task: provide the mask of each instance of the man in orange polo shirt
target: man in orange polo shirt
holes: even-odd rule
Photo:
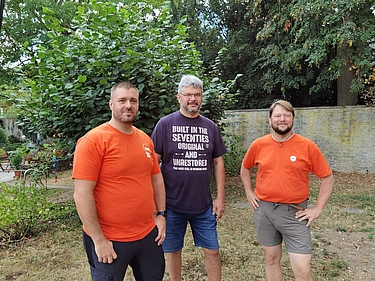
[[[319,148],[314,142],[292,131],[295,114],[292,105],[286,101],[280,100],[271,105],[269,112],[269,122],[273,130],[272,134],[258,138],[251,144],[243,160],[241,170],[241,177],[246,193],[247,199],[254,210],[254,221],[257,233],[257,237],[264,250],[266,261],[266,275],[268,281],[283,281],[281,264],[282,248],[282,240],[284,240],[296,281],[312,281],[311,272],[311,239],[309,227],[313,220],[319,217],[327,203],[332,192],[334,181],[332,171]],[[321,179],[320,191],[314,207],[307,208],[309,195],[308,176],[311,171]],[[255,190],[253,191],[251,180],[251,170],[254,165],[258,167]]]
[[[123,281],[128,264],[132,267],[136,280],[163,280],[165,265],[164,255],[161,246],[165,238],[166,222],[165,189],[163,180],[155,153],[152,140],[143,132],[132,125],[138,113],[139,103],[139,92],[130,82],[119,82],[112,87],[109,105],[112,112],[112,117],[110,121],[91,130],[77,142],[73,164],[74,198],[79,216],[83,224],[83,239],[90,266],[93,281],[106,280]]]

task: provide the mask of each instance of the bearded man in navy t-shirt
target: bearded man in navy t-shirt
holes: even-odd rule
[[[167,201],[166,238],[162,245],[167,258],[167,266],[171,281],[181,281],[181,256],[187,224],[190,223],[195,245],[203,249],[205,256],[205,266],[209,281],[221,281],[221,263],[220,259],[218,237],[216,228],[217,222],[223,215],[225,208],[224,188],[225,182],[225,175],[224,162],[222,157],[227,151],[217,126],[209,119],[199,114],[203,97],[203,84],[200,79],[192,75],[184,75],[179,84],[177,98],[180,105],[180,110],[160,119],[153,131],[152,136],[155,146],[155,151],[161,164],[161,168],[165,183]],[[213,200],[210,191],[211,176],[214,170],[217,193],[217,198]]]

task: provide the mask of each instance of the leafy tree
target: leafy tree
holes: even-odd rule
[[[348,104],[356,104],[357,94],[363,91],[364,85],[363,75],[368,72],[369,67],[373,64],[369,43],[371,39],[375,38],[375,31],[372,27],[374,16],[371,12],[374,1],[316,1],[312,2],[303,0],[291,1],[226,1],[214,0],[210,2],[211,8],[228,27],[228,38],[220,67],[222,77],[226,78],[236,73],[243,73],[242,78],[237,82],[241,93],[238,97],[238,102],[234,108],[258,108],[267,107],[275,99],[283,98],[289,100],[296,106],[306,106]]]
[[[264,25],[257,35],[257,40],[268,42],[267,47],[261,51],[258,62],[261,68],[268,68],[267,74],[260,80],[263,85],[274,85],[279,88],[282,94],[298,104],[304,104],[302,99],[288,95],[288,90],[293,94],[293,89],[297,90],[307,86],[309,90],[309,95],[332,91],[335,82],[338,86],[337,101],[339,105],[357,104],[357,96],[364,88],[363,75],[368,72],[369,67],[373,64],[369,43],[371,39],[375,37],[375,31],[373,27],[374,17],[372,11],[374,0],[366,1],[349,0],[343,1],[312,1],[300,0],[283,2],[277,1],[269,1],[265,6],[261,0],[256,0],[254,4],[253,17],[262,14],[264,18]],[[325,103],[331,98],[327,95]]]
[[[195,49],[193,43],[187,42],[186,27],[180,24],[173,24],[167,7],[156,9],[144,3],[137,3],[117,5],[113,3],[106,3],[91,1],[87,7],[78,7],[77,12],[69,27],[63,27],[52,9],[44,8],[43,20],[50,31],[46,34],[50,39],[47,44],[40,46],[27,69],[23,68],[24,86],[28,96],[23,99],[14,97],[22,114],[22,125],[31,132],[39,132],[43,138],[52,137],[57,141],[61,141],[72,150],[77,139],[90,129],[110,119],[108,104],[110,89],[115,82],[127,80],[135,84],[140,92],[140,115],[136,122],[137,126],[150,133],[159,118],[177,109],[176,96],[177,83],[182,74],[192,73],[201,77],[203,70],[200,55]],[[207,99],[205,112],[212,115],[220,114],[211,110],[209,105],[215,98]],[[220,94],[225,94],[226,89],[221,82],[213,85],[222,90]],[[38,73],[29,78],[28,73]],[[205,84],[210,80],[205,78]]]
[[[29,63],[30,59],[44,41],[48,40],[47,33],[47,29],[43,21],[42,14],[42,7],[47,7],[56,11],[56,17],[59,18],[62,25],[67,26],[71,20],[75,12],[76,2],[64,0],[60,1],[50,0],[13,0],[11,1],[2,1],[2,4],[7,3],[4,7],[4,14],[2,26],[0,33],[0,40],[1,44],[0,51],[0,106],[5,116],[10,117],[15,117],[16,113],[13,109],[13,103],[9,99],[9,91],[17,91],[17,96],[22,96],[22,93],[18,91],[17,86],[19,77],[19,74],[14,66],[21,68]],[[32,73],[27,74],[32,77]],[[23,47],[27,44],[27,48]]]
[[[188,41],[194,42],[196,49],[201,53],[201,57],[203,64],[208,74],[211,71],[216,63],[215,60],[221,48],[224,46],[227,34],[227,28],[217,14],[212,10],[211,1],[197,0],[170,0],[171,12],[176,23],[185,18],[184,24],[188,27]]]
[[[42,43],[47,40],[47,32],[45,24],[42,17],[42,8],[45,7],[56,11],[55,17],[59,19],[62,26],[68,26],[75,12],[76,2],[64,0],[60,1],[50,0],[13,0],[11,1],[5,1],[5,5],[3,21],[0,37],[1,42],[0,55],[1,66],[0,69],[0,84],[16,85],[17,81],[16,79],[17,75],[14,71],[13,65],[23,66],[28,63],[30,58]],[[23,46],[28,42],[27,49]]]
[[[51,31],[48,35],[51,39],[48,46],[41,46],[36,57],[32,58],[33,64],[30,69],[38,69],[38,75],[25,80],[32,96],[19,105],[24,108],[23,125],[34,131],[40,130],[43,138],[50,137],[70,139],[73,143],[88,130],[111,118],[108,106],[109,91],[112,84],[121,80],[129,80],[139,87],[141,95],[141,113],[137,122],[140,127],[152,130],[155,121],[147,117],[159,118],[168,112],[167,104],[174,102],[174,96],[170,94],[171,86],[181,72],[188,71],[194,72],[199,68],[198,53],[184,39],[185,33],[183,25],[172,26],[166,11],[157,16],[151,7],[141,3],[119,7],[111,3],[101,3],[92,1],[87,9],[80,6],[70,28],[63,28],[51,9],[44,9],[44,20]]]
[[[173,0],[172,3],[174,17],[180,19],[187,16],[186,24],[189,28],[189,40],[195,42],[197,48],[201,53],[204,64],[208,70],[215,68],[216,75],[223,81],[230,80],[237,74],[242,74],[241,78],[237,79],[232,92],[236,89],[241,93],[235,97],[237,101],[228,106],[232,108],[257,108],[267,106],[276,96],[273,84],[269,94],[259,82],[262,76],[267,70],[259,67],[259,53],[267,46],[268,42],[263,42],[255,39],[257,34],[264,24],[263,17],[259,14],[255,19],[251,18],[254,1],[236,1],[214,0],[207,1],[193,0]],[[215,62],[215,59],[220,52],[220,62]]]
[[[0,85],[0,108],[1,112],[0,113],[1,117],[6,118],[11,118],[16,116],[16,112],[13,101],[9,99],[9,95],[15,90],[15,87],[11,87],[7,85]]]
[[[275,98],[272,91],[269,95],[263,88],[265,85],[260,84],[259,81],[266,70],[260,68],[257,62],[260,51],[266,47],[268,42],[257,41],[256,38],[257,33],[263,25],[262,14],[255,18],[251,18],[253,5],[253,1],[234,1],[212,0],[210,6],[213,12],[220,18],[222,25],[226,27],[226,46],[222,49],[222,53],[219,68],[220,77],[224,80],[229,79],[235,74],[242,74],[241,78],[237,80],[235,87],[241,92],[237,97],[237,101],[232,107],[233,109],[244,108],[261,108],[269,105],[271,100]]]
[[[218,74],[224,81],[238,73],[244,74],[236,85],[241,93],[238,97],[238,103],[232,108],[259,108],[268,106],[274,99],[281,98],[287,99],[297,106],[357,104],[357,94],[363,92],[365,84],[363,78],[373,63],[369,43],[375,37],[373,8],[375,0],[365,1],[350,0],[312,1],[301,0],[285,1],[240,0],[236,1],[214,0],[207,1],[191,0],[174,0],[175,5],[181,16],[188,14],[189,38],[195,42],[206,42],[206,46],[211,46],[211,58],[218,52],[216,46],[224,47]],[[213,37],[209,39],[202,27],[204,18],[212,19],[210,27],[215,30]],[[215,41],[215,36],[224,38],[225,42]],[[197,49],[204,53],[203,49],[197,43]]]
[[[363,95],[362,94],[360,103],[361,102],[364,104],[372,106],[375,106],[375,63],[374,65],[371,69],[367,75],[365,75],[365,82],[366,88]],[[375,49],[374,52],[375,54]]]

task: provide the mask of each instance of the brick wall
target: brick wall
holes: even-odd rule
[[[320,148],[334,171],[348,173],[353,172],[375,174],[375,108],[360,106],[337,106],[335,107],[327,107],[295,108],[296,116],[294,126],[294,132],[298,133],[314,141]],[[242,141],[242,145],[246,150],[254,139],[272,132],[268,120],[268,109],[260,110],[236,110],[227,111],[227,118],[223,121],[228,125],[226,131],[241,136]]]

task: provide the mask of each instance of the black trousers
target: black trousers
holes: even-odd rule
[[[155,241],[157,234],[157,228],[155,227],[147,236],[140,240],[129,242],[120,242],[112,241],[114,249],[118,257],[111,264],[99,262],[95,250],[94,244],[90,236],[83,232],[83,242],[87,255],[90,266],[91,275],[93,281],[123,281],[128,265],[132,267],[135,280],[140,281],[160,281],[163,279],[165,268],[165,263],[164,254],[160,245],[159,247]]]

